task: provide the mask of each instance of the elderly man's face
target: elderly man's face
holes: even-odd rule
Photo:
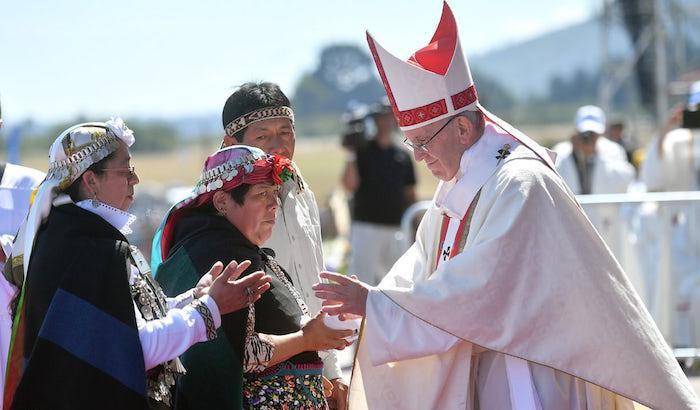
[[[458,172],[460,165],[461,157],[466,147],[460,143],[460,132],[465,130],[459,128],[465,123],[470,122],[464,117],[459,116],[455,118],[442,120],[404,133],[406,139],[414,145],[419,145],[423,144],[424,149],[417,148],[413,149],[413,154],[416,161],[424,161],[427,167],[435,177],[445,181],[451,180]]]

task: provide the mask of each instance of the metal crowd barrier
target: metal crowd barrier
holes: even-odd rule
[[[589,218],[621,265],[679,360],[691,361],[700,357],[700,282],[700,191],[683,192],[663,192],[581,195],[576,196]],[[416,228],[423,214],[431,206],[431,201],[422,201],[412,205],[404,214],[401,222],[405,248],[409,247],[414,240]],[[679,300],[693,299],[694,305],[686,311],[678,310]]]

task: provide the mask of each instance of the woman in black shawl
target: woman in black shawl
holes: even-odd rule
[[[197,281],[201,267],[221,258],[252,261],[248,271],[262,270],[272,277],[270,290],[248,308],[222,317],[223,338],[192,347],[181,357],[189,372],[178,385],[177,409],[219,409],[252,408],[260,409],[299,408],[326,409],[322,380],[322,363],[316,351],[344,348],[347,344],[344,338],[353,335],[350,330],[333,330],[325,326],[321,315],[312,319],[300,295],[293,285],[289,276],[274,259],[274,251],[259,247],[271,235],[279,203],[278,194],[280,183],[294,177],[294,172],[288,159],[275,155],[267,155],[257,148],[242,146],[232,146],[218,151],[207,159],[202,176],[192,196],[176,205],[166,218],[154,242],[154,258],[159,253],[166,260],[158,269],[157,279],[168,294],[176,294]]]

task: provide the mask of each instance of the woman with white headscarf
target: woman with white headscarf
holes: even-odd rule
[[[15,315],[4,399],[4,409],[75,409],[90,408],[113,409],[168,408],[171,404],[171,389],[178,374],[184,370],[176,357],[192,345],[215,337],[221,314],[241,309],[267,289],[269,278],[260,273],[232,282],[250,263],[230,263],[225,270],[219,262],[193,288],[174,298],[167,300],[153,278],[142,255],[125,237],[136,217],[127,212],[134,199],[134,186],[140,181],[131,163],[130,149],[135,137],[120,118],[103,123],[85,123],[74,126],[63,132],[51,146],[49,172],[40,187],[27,219],[17,237],[12,255],[6,266],[5,275],[20,291],[15,304]]]

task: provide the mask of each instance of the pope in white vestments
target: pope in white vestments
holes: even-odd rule
[[[335,282],[315,285],[316,295],[326,300],[324,310],[330,314],[353,314],[365,316],[350,386],[350,409],[632,409],[637,402],[655,409],[688,409],[700,406],[686,378],[632,286],[555,169],[551,153],[480,106],[471,76],[459,43],[455,19],[445,3],[441,20],[430,44],[403,61],[382,48],[368,34],[368,43],[407,144],[441,182],[418,230],[416,240],[376,288],[336,273],[322,272],[321,277]]]

